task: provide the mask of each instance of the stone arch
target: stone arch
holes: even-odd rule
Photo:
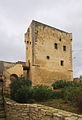
[[[18,75],[16,74],[11,74],[10,77],[10,81],[13,82],[13,81],[18,80]]]

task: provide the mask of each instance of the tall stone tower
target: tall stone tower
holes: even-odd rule
[[[70,82],[73,78],[72,67],[72,34],[55,28],[33,20],[26,33],[25,34],[26,52],[26,59],[27,71],[27,75],[28,79],[32,80],[33,85],[43,84],[44,85],[50,85],[54,82],[58,80],[70,80]]]

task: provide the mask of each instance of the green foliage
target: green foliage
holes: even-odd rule
[[[57,81],[56,82],[52,84],[53,89],[57,89],[67,87],[77,87],[82,86],[82,83],[72,81],[68,81],[61,80]]]
[[[52,98],[55,99],[60,99],[64,97],[62,91],[53,91],[53,95]]]
[[[27,80],[23,80],[25,79],[23,78],[19,79],[18,81],[14,81],[11,85],[11,98],[16,101],[22,103],[30,103],[36,101],[42,101],[50,99],[53,97],[53,91],[49,88],[46,86],[44,86],[40,85],[42,86],[37,86],[33,88],[30,86],[30,83],[29,85]]]
[[[82,91],[82,87],[67,87],[63,89],[62,92],[64,96],[64,100],[67,102],[70,101],[74,101],[77,94],[81,92]]]
[[[31,94],[32,96],[32,91],[31,87],[26,87],[28,86],[24,85],[23,86],[22,85],[20,89],[19,87],[17,91],[14,95],[13,93],[13,96],[12,96],[14,100],[20,103],[29,103],[30,101],[31,99],[32,101]]]
[[[78,107],[80,112],[82,113],[82,90],[80,93],[76,95],[76,100],[75,98],[77,106]]]
[[[17,80],[11,83],[10,88],[11,86],[11,98],[16,101],[18,102],[25,103],[23,102],[27,102],[32,98],[30,97],[32,93],[32,89],[31,88],[32,82],[30,80],[26,80],[22,77]]]
[[[50,99],[52,99],[53,93],[53,91],[46,86],[41,86],[43,85],[39,86],[36,86],[33,90],[33,98],[37,101],[44,101]]]
[[[22,103],[31,103],[35,101],[45,101],[50,99],[54,99],[65,98],[63,99],[67,102],[68,101],[72,101],[74,100],[76,95],[82,91],[82,87],[79,83],[62,81],[56,82],[55,87],[56,88],[63,88],[62,90],[58,91],[54,90],[56,91],[52,91],[49,87],[40,85],[41,86],[37,86],[33,88],[32,87],[32,82],[30,80],[26,80],[23,77],[19,78],[20,79],[14,81],[13,83],[12,81],[10,88],[11,86],[11,98],[16,101]]]
[[[65,81],[61,80],[57,81],[56,82],[52,84],[53,89],[63,88],[65,85]]]
[[[12,88],[14,92],[19,88],[24,85],[26,85],[30,87],[31,85],[32,87],[32,81],[30,80],[25,80],[24,77],[20,77],[19,79],[11,83],[10,87]]]

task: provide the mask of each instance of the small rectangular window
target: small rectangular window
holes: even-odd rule
[[[61,38],[58,40],[61,41]]]
[[[29,42],[30,41],[27,41],[27,45]]]
[[[64,61],[62,59],[60,62],[61,66],[64,66]]]
[[[71,41],[73,40],[71,39],[70,39]]]
[[[50,57],[50,56],[46,56],[46,57],[49,61]]]
[[[63,46],[63,51],[66,51],[66,46]]]
[[[58,49],[58,44],[56,42],[54,45],[55,50],[56,49]]]

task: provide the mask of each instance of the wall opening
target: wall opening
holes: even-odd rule
[[[58,44],[56,43],[54,43],[54,48],[57,49],[58,49]]]
[[[71,39],[70,39],[71,41],[73,40]]]
[[[14,80],[18,80],[18,75],[16,74],[11,74],[10,77],[11,82],[16,81]]]
[[[63,51],[66,51],[66,46],[63,46]]]
[[[50,56],[46,56],[46,57],[49,61],[50,57]]]
[[[58,40],[61,41],[61,38]]]
[[[29,42],[30,41],[27,41],[27,45]]]
[[[62,66],[64,66],[64,61],[62,59],[60,62],[61,67]]]

